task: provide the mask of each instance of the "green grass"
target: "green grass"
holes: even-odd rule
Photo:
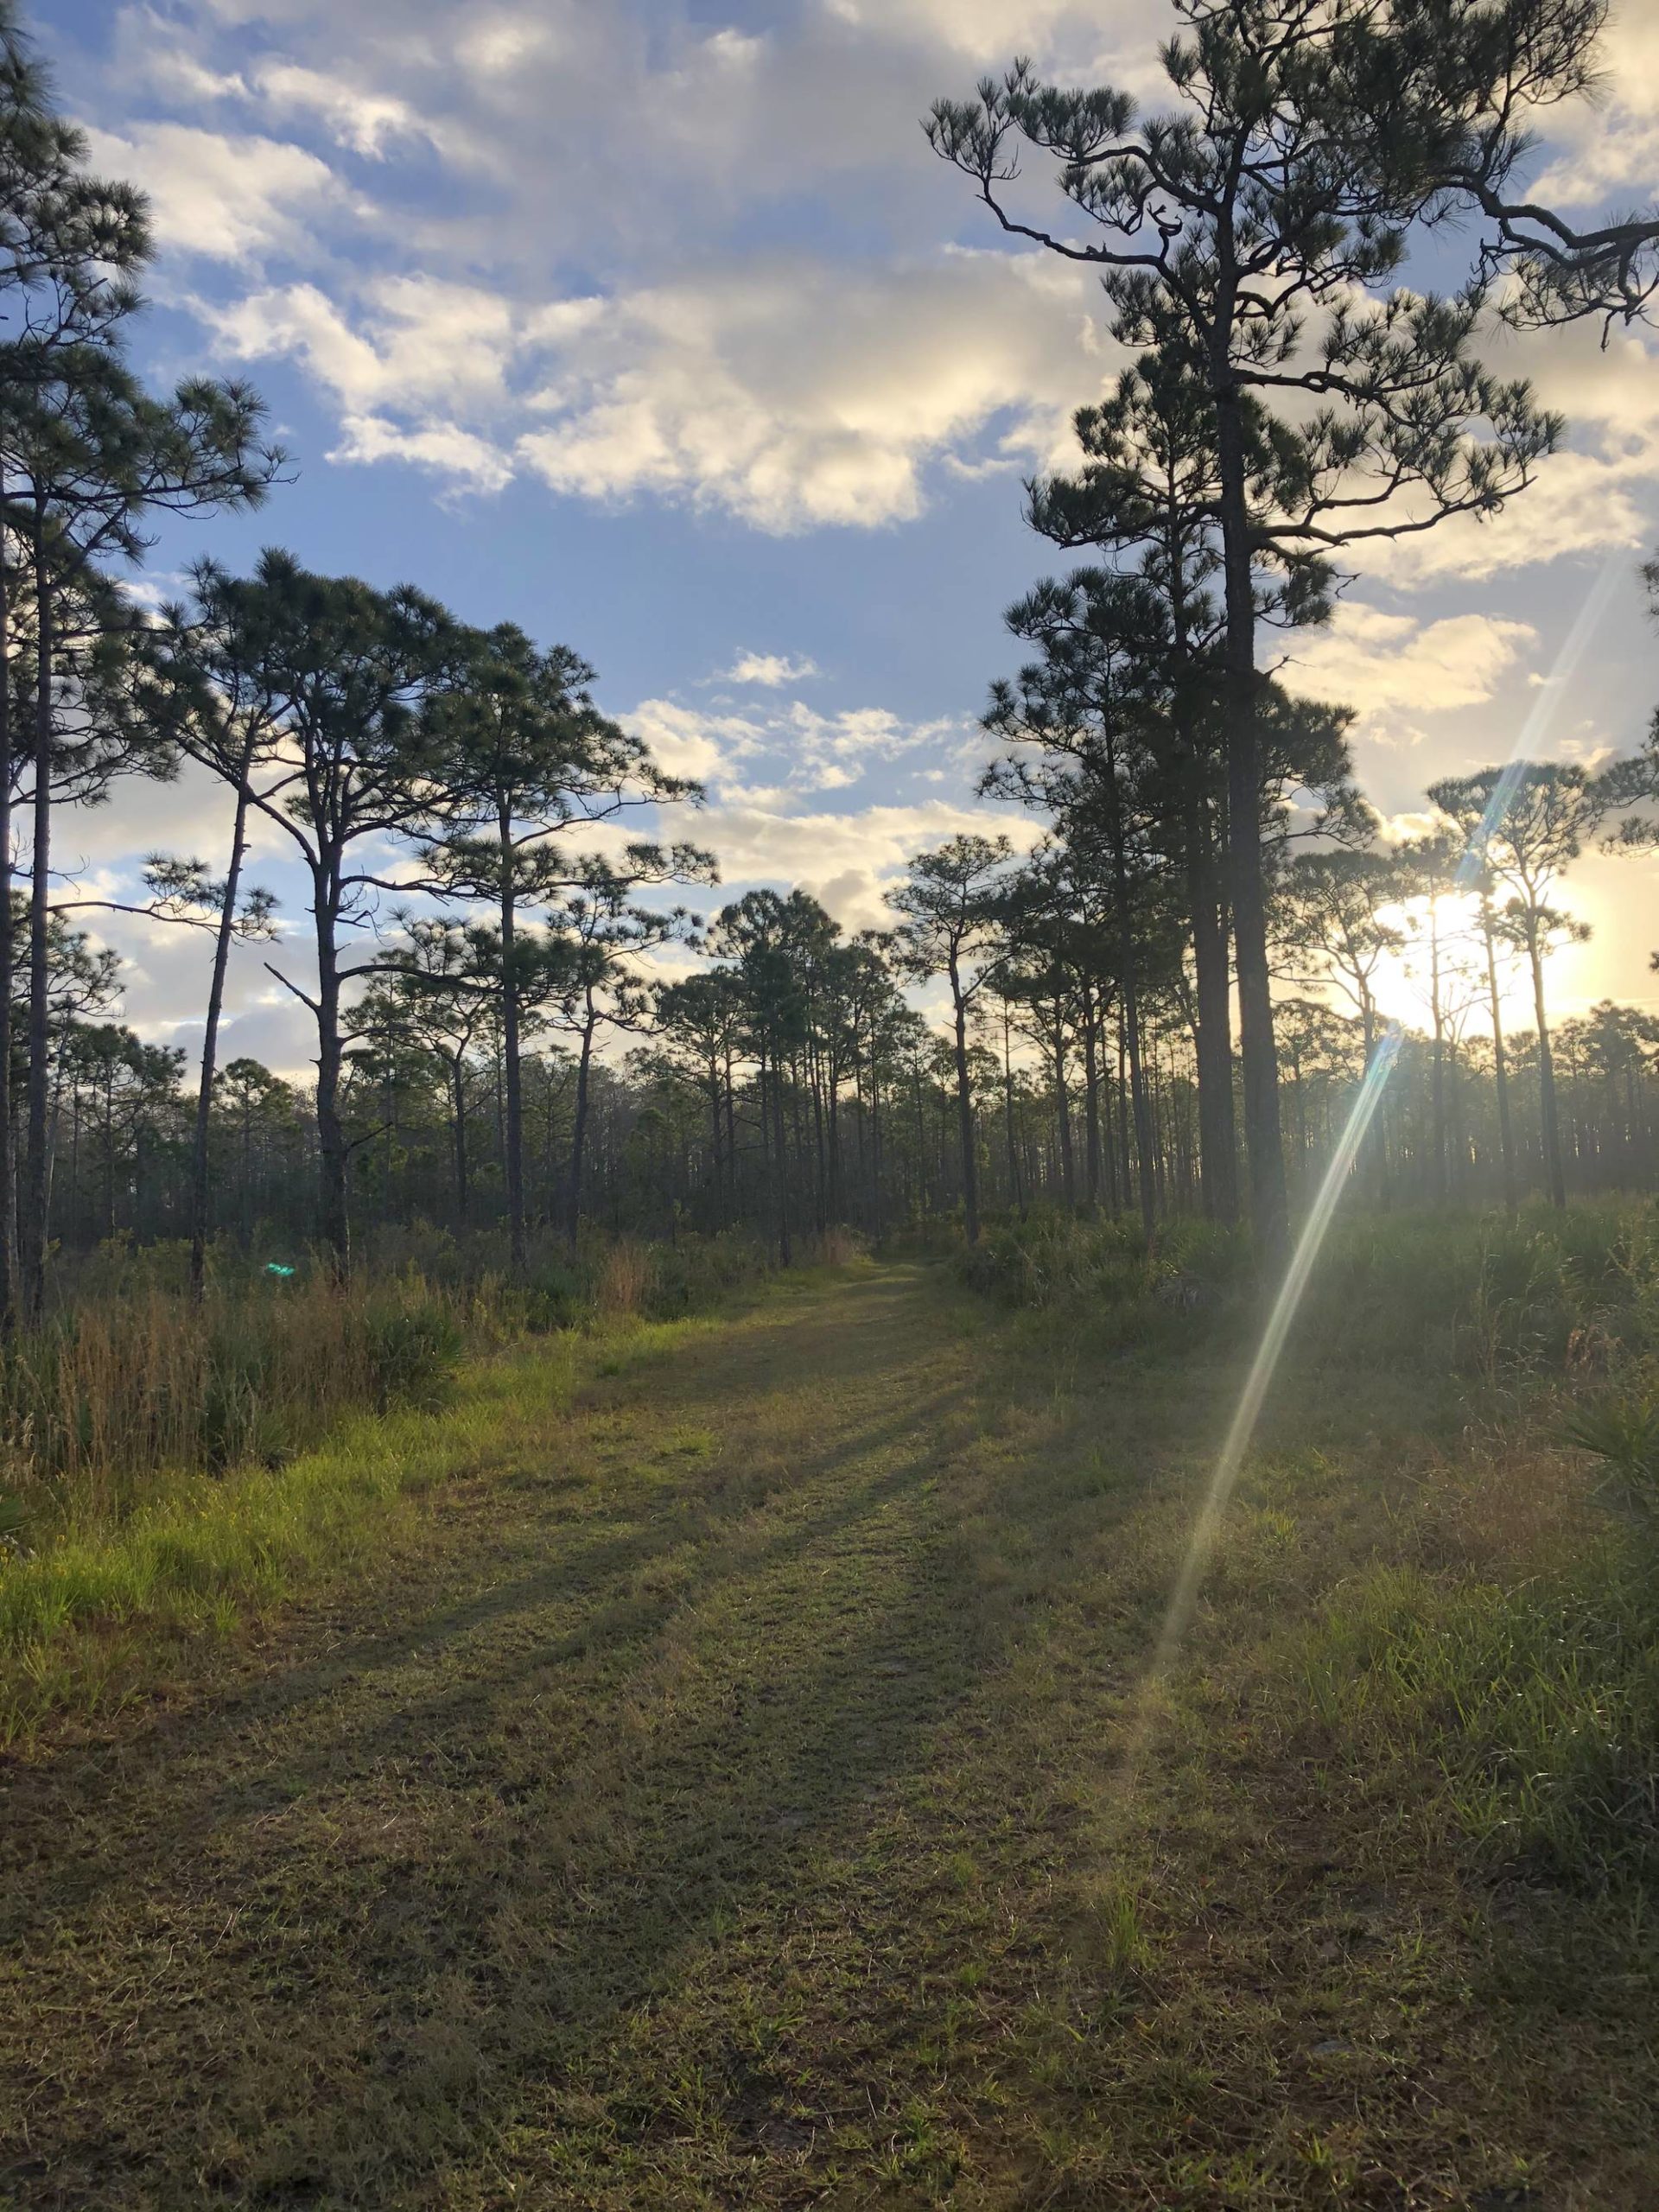
[[[434,1484],[491,1460],[562,1412],[587,1344],[572,1338],[473,1369],[452,1407],[436,1414],[416,1406],[384,1416],[347,1415],[330,1441],[276,1471],[246,1465],[223,1478],[175,1478],[156,1502],[84,1535],[69,1535],[0,1566],[0,1746],[28,1736],[54,1713],[110,1713],[177,1660],[176,1638],[205,1627],[222,1636],[326,1573],[369,1560],[398,1535],[397,1508]]]
[[[1453,1346],[1440,1365],[1316,1344],[1274,1398],[1173,1677],[1149,1703],[1144,1669],[1239,1371],[1243,1325],[1218,1309],[1163,1316],[1144,1338],[1082,1301],[1014,1313],[961,1290],[944,1269],[887,1265],[785,1282],[715,1317],[502,1354],[438,1416],[367,1425],[295,1503],[285,1600],[177,1618],[137,1697],[40,1732],[0,1772],[0,2202],[45,2211],[370,2206],[396,2212],[836,2207],[1278,2212],[1286,2207],[1645,2212],[1659,2197],[1654,2126],[1659,1973],[1641,1808],[1620,1790],[1649,1761],[1651,1615],[1642,1530],[1608,1510],[1590,1462],[1557,1440],[1580,1370],[1539,1337],[1491,1382]],[[1614,1325],[1641,1302],[1612,1287],[1597,1321],[1611,1344],[1592,1387],[1631,1387],[1646,1352]],[[97,1608],[60,1649],[97,1648]]]

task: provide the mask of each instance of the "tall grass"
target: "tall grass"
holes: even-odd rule
[[[308,1263],[279,1274],[229,1250],[217,1255],[207,1300],[192,1302],[176,1251],[112,1246],[76,1268],[44,1324],[0,1348],[0,1497],[13,1550],[109,1530],[187,1481],[251,1466],[275,1470],[324,1440],[349,1413],[441,1407],[463,1356],[528,1335],[632,1317],[669,1318],[765,1272],[765,1249],[745,1237],[696,1240],[671,1248],[594,1238],[573,1255],[562,1244],[535,1255],[526,1274],[512,1281],[489,1239],[463,1247],[440,1232],[395,1231],[372,1244],[361,1270],[345,1285]]]
[[[385,1281],[338,1287],[319,1272],[305,1280],[216,1290],[202,1308],[156,1281],[100,1298],[83,1296],[0,1351],[0,1491],[12,1499],[22,1540],[35,1546],[56,1535],[115,1526],[181,1474],[219,1475],[249,1464],[276,1468],[323,1437],[350,1410],[441,1403],[465,1343],[484,1319],[483,1299],[443,1289],[411,1273]]]
[[[1339,1217],[1319,1259],[1296,1325],[1295,1355],[1319,1363],[1431,1368],[1493,1382],[1549,1372],[1591,1381],[1620,1364],[1659,1353],[1659,1211],[1646,1198],[1529,1211],[1514,1220],[1446,1210]],[[1247,1233],[1189,1218],[1164,1224],[1150,1248],[1135,1224],[1037,1212],[1026,1220],[990,1224],[976,1247],[958,1249],[957,1268],[969,1286],[1009,1306],[1115,1316],[1128,1329],[1148,1325],[1161,1311],[1186,1316],[1189,1337],[1250,1319],[1262,1293]]]

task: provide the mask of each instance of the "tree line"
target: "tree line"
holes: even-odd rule
[[[718,880],[714,854],[658,826],[702,796],[594,702],[595,674],[575,649],[462,621],[419,588],[319,575],[276,550],[241,578],[202,558],[179,603],[149,610],[123,583],[162,517],[257,507],[291,471],[246,385],[199,378],[156,395],[130,358],[151,243],[142,196],[92,174],[9,5],[0,7],[0,843],[12,871],[0,924],[0,1315],[40,1311],[54,1239],[181,1236],[199,1291],[215,1232],[315,1240],[347,1267],[354,1220],[499,1228],[516,1268],[539,1228],[575,1240],[586,1213],[658,1231],[761,1225],[785,1262],[802,1231],[959,1213],[971,1239],[987,1207],[1089,1204],[1158,1222],[1184,1209],[1250,1221],[1267,1255],[1380,1034],[1379,988],[1406,978],[1423,1019],[1361,1170],[1378,1197],[1492,1195],[1651,1172],[1653,1035],[1628,1009],[1552,1027],[1545,969],[1580,926],[1557,901],[1564,874],[1592,843],[1651,849],[1655,742],[1599,771],[1520,761],[1434,786],[1431,833],[1390,846],[1353,778],[1347,710],[1297,697],[1263,641],[1322,621],[1363,547],[1493,515],[1527,490],[1564,426],[1476,351],[1489,309],[1531,326],[1643,313],[1659,273],[1648,218],[1580,232],[1517,195],[1529,118],[1586,89],[1604,12],[1592,0],[1178,0],[1169,111],[1141,117],[1127,93],[1045,86],[1024,63],[933,112],[929,136],[1010,234],[1100,271],[1130,364],[1077,420],[1081,465],[1027,486],[1033,530],[1081,562],[1009,610],[1023,664],[992,689],[984,726],[999,747],[981,792],[1039,817],[1034,849],[969,836],[916,857],[881,928],[849,934],[806,894],[752,891],[707,918],[678,898]],[[130,909],[200,936],[207,983],[199,1067],[120,1024],[118,963],[74,917],[96,906],[54,865],[59,814],[189,762],[226,791],[220,852],[153,856]],[[220,1047],[229,963],[252,943],[315,1032],[315,1081],[304,1088]],[[1478,232],[1470,281],[1444,298],[1395,282],[1410,243],[1457,219]],[[283,842],[308,887],[303,962],[246,862],[256,826]],[[1070,227],[1046,229],[1012,207],[1020,144],[1053,160]],[[1508,1035],[1503,1013],[1516,972],[1529,985],[1532,1024]]]

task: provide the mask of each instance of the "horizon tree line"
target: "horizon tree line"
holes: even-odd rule
[[[1589,845],[1653,850],[1659,737],[1606,768],[1510,763],[1433,786],[1433,830],[1395,849],[1354,782],[1347,710],[1299,698],[1263,666],[1262,635],[1320,623],[1363,547],[1493,515],[1526,491],[1564,429],[1522,381],[1495,378],[1476,351],[1489,310],[1524,326],[1641,315],[1653,296],[1659,224],[1638,217],[1582,233],[1516,194],[1528,117],[1586,89],[1604,12],[1598,1],[1177,0],[1169,112],[1142,117],[1127,93],[1046,86],[1024,61],[933,113],[928,134],[1008,233],[1099,271],[1130,364],[1077,419],[1080,467],[1027,486],[1033,530],[1084,563],[1036,586],[1007,617],[1027,661],[992,690],[984,727],[1004,747],[979,790],[1042,818],[1028,857],[993,833],[919,853],[890,897],[891,926],[850,937],[805,893],[749,892],[707,920],[670,896],[717,882],[716,857],[691,840],[633,833],[633,817],[702,799],[594,701],[594,672],[573,648],[461,620],[418,588],[319,575],[274,548],[243,578],[201,559],[181,601],[150,614],[122,584],[162,518],[257,508],[292,470],[248,386],[198,378],[153,395],[130,359],[150,240],[142,195],[90,173],[85,141],[58,113],[10,0],[0,0],[0,839],[13,879],[0,911],[0,1321],[41,1311],[53,1236],[182,1235],[199,1294],[214,1231],[278,1221],[350,1267],[354,1212],[389,1227],[402,1210],[468,1230],[499,1224],[515,1270],[543,1227],[574,1245],[592,1199],[609,1222],[762,1228],[785,1262],[799,1236],[849,1219],[874,1232],[957,1211],[971,1241],[988,1207],[1090,1206],[1132,1216],[1147,1238],[1181,1211],[1249,1223],[1270,1262],[1338,1099],[1378,1045],[1381,980],[1404,965],[1427,1024],[1359,1167],[1376,1198],[1567,1190],[1650,1159],[1650,1039],[1632,1009],[1552,1025],[1547,961],[1583,929],[1558,901],[1562,877]],[[152,855],[135,910],[211,944],[200,1063],[187,1110],[183,1057],[118,1022],[118,965],[72,918],[113,901],[76,896],[54,862],[60,813],[190,761],[226,786],[222,854]],[[317,1039],[308,1093],[221,1045],[229,960],[238,941],[259,944]],[[245,862],[256,823],[285,839],[309,888],[305,969]],[[1446,298],[1400,284],[1409,246],[1460,216],[1477,226],[1470,281]],[[1011,206],[1020,143],[1052,159],[1072,229],[1047,230]],[[1504,986],[1517,968],[1530,987],[1531,1028],[1505,1034]],[[905,995],[936,983],[946,996],[940,1036]],[[671,946],[699,970],[665,982],[652,958]]]

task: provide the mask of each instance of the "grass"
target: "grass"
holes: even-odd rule
[[[448,1411],[359,1432],[388,1493],[317,1541],[283,1603],[179,1628],[139,1698],[36,1735],[4,1769],[0,1829],[0,2204],[149,2212],[200,2207],[568,2208],[1097,2208],[1639,2210],[1659,2200],[1650,1813],[1624,1785],[1652,1768],[1649,1540],[1559,1434],[1576,1394],[1642,1389],[1643,1289],[1573,1258],[1605,1344],[1587,1371],[1545,1323],[1549,1274],[1457,1275],[1535,1313],[1484,1341],[1418,1305],[1365,1349],[1327,1322],[1274,1401],[1178,1669],[1146,1733],[1143,1670],[1238,1372],[1243,1331],[1227,1294],[1189,1312],[1157,1300],[1141,1334],[1102,1300],[1007,1311],[927,1268],[861,1265],[781,1285],[715,1315],[509,1350],[467,1376]]]
[[[741,1236],[686,1241],[677,1247],[597,1240],[574,1255],[561,1242],[541,1253],[515,1278],[487,1236],[463,1247],[435,1231],[385,1232],[347,1285],[304,1257],[275,1272],[228,1246],[216,1253],[207,1300],[199,1306],[187,1295],[183,1248],[133,1249],[118,1242],[68,1270],[44,1324],[0,1346],[0,1541],[30,1550],[102,1542],[136,1516],[151,1522],[198,1510],[203,1478],[276,1468],[327,1440],[342,1420],[359,1411],[435,1410],[448,1398],[462,1358],[525,1337],[645,1314],[664,1317],[688,1312],[766,1273],[764,1251]]]

